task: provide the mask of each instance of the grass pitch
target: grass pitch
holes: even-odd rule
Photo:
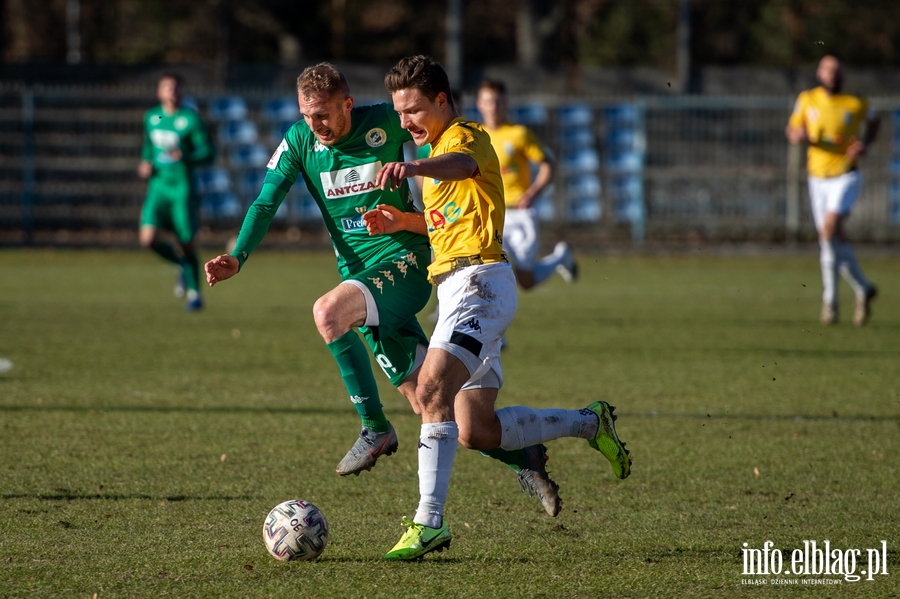
[[[747,596],[895,597],[900,595],[900,515],[900,267],[896,260],[865,258],[862,264],[880,289],[871,325],[858,330],[848,323],[852,300],[844,284],[842,323],[826,329],[817,323],[820,289],[815,252],[795,257],[627,257],[581,256],[582,279],[570,286],[557,279],[521,297],[519,313],[509,332],[500,405],[577,408],[601,397],[618,406],[618,431],[634,454],[632,477],[616,481],[607,463],[582,440],[565,439],[550,444],[550,472],[562,488],[564,511],[554,520],[544,514],[537,500],[520,493],[513,473],[498,463],[463,448],[458,452],[447,509],[454,540],[450,550],[414,563],[383,563],[379,558],[400,538],[400,516],[412,514],[418,498],[415,444],[419,424],[406,403],[378,374],[384,404],[401,437],[400,451],[360,477],[338,478],[332,470],[356,437],[358,421],[311,319],[313,300],[338,281],[331,255],[256,253],[239,276],[208,291],[205,311],[188,315],[170,293],[175,273],[148,252],[0,251],[0,354],[15,365],[0,376],[0,597],[554,597],[719,597]],[[855,582],[814,575],[746,576],[742,550],[772,541],[786,559],[807,540],[863,552],[856,570],[865,569],[866,550],[887,546],[886,574]],[[270,507],[294,496],[311,500],[324,511],[331,527],[330,546],[315,563],[279,563],[268,556],[260,539],[263,520]],[[842,584],[810,585],[803,581],[824,577]]]

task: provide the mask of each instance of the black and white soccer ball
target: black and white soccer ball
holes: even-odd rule
[[[313,560],[323,553],[327,545],[329,532],[327,521],[323,513],[313,503],[300,499],[295,499],[281,502],[268,513],[263,527],[263,540],[270,554],[277,559],[282,561],[303,560]]]

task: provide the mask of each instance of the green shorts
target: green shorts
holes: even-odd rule
[[[430,249],[420,251],[397,254],[392,260],[382,262],[344,279],[356,281],[368,289],[377,309],[379,320],[378,326],[364,326],[359,328],[377,361],[394,386],[399,386],[408,376],[415,366],[418,345],[427,347],[428,340],[415,315],[424,308],[429,300],[433,287],[427,280],[427,268],[431,258]]]
[[[181,169],[176,173],[161,171],[154,174],[149,181],[148,192],[141,212],[140,225],[154,227],[173,232],[181,243],[190,243],[199,229],[199,199],[192,188],[190,174]]]

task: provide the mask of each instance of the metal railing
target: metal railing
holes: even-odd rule
[[[511,115],[532,128],[556,156],[558,168],[553,188],[538,204],[539,213],[550,229],[575,228],[585,237],[647,239],[704,239],[709,241],[814,239],[800,154],[785,142],[784,129],[794,98],[777,97],[643,97],[573,102],[563,97],[517,98]],[[0,87],[0,242],[29,242],[37,232],[52,230],[104,231],[135,228],[147,185],[135,174],[142,140],[142,114],[153,104],[154,90],[148,87],[18,87]],[[229,94],[201,91],[192,98],[209,122],[219,149],[217,163],[202,183],[204,223],[214,229],[235,229],[258,190],[267,159],[296,115],[291,95],[269,90],[243,90]],[[847,228],[855,239],[879,242],[900,239],[900,98],[873,98],[872,104],[882,116],[881,134],[862,162],[863,192]],[[302,185],[295,185],[278,222],[282,225],[316,228],[321,219]],[[359,102],[387,100],[378,92],[359,96]]]

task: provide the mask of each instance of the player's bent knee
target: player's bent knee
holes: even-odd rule
[[[320,334],[328,341],[338,338],[349,330],[341,330],[340,308],[334,300],[327,295],[319,298],[315,303],[313,307],[313,311],[314,321]]]

